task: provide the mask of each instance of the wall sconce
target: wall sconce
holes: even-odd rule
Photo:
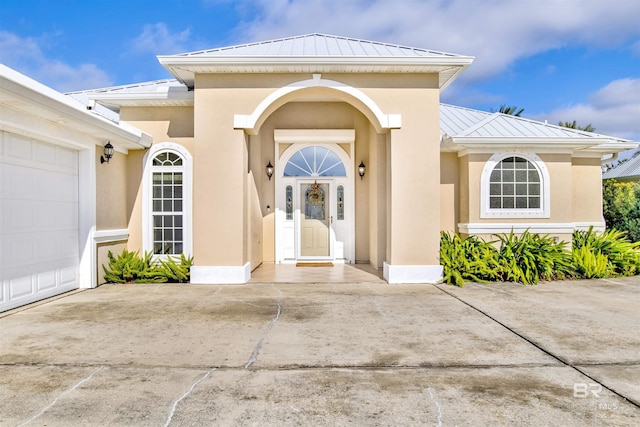
[[[360,164],[358,167],[358,173],[361,179],[361,181],[364,176],[366,171],[366,167],[362,160]]]
[[[267,176],[270,181],[272,177],[274,172],[274,167],[271,163],[270,161],[269,161],[265,168],[265,171]]]
[[[110,159],[112,158],[114,153],[114,149],[113,145],[108,142],[107,143],[104,147],[104,155],[100,157],[100,160],[101,164],[106,163],[104,162],[109,163]]]

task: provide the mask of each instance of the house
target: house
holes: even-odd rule
[[[440,230],[487,236],[499,232],[531,230],[569,239],[574,229],[593,227],[603,229],[601,198],[601,157],[637,146],[628,141],[515,117],[440,104],[440,93],[472,63],[472,57],[329,35],[313,34],[157,58],[173,78],[62,95],[2,67],[2,144],[0,154],[2,170],[2,303],[5,308],[39,298],[40,278],[67,275],[75,287],[93,287],[99,282],[97,266],[103,262],[107,250],[120,251],[123,247],[168,256],[184,252],[194,256],[191,283],[247,283],[252,271],[264,263],[327,261],[338,263],[368,263],[381,270],[388,283],[434,283],[443,275],[438,259]],[[29,206],[15,198],[45,181],[48,188],[60,185],[39,168],[53,168],[69,179],[69,203],[56,219],[48,215],[64,195],[46,192],[44,204]],[[69,250],[62,263],[51,263],[40,251],[53,223],[68,232]],[[108,141],[116,150],[109,162],[99,160]],[[78,222],[66,224],[67,215]]]

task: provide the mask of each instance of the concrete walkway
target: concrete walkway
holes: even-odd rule
[[[444,285],[390,285],[383,283],[333,284],[252,284],[240,286],[156,285],[106,285],[0,316],[0,426],[60,426],[309,425],[640,425],[640,278],[547,283],[532,287],[510,284],[481,285],[471,284],[462,289]]]

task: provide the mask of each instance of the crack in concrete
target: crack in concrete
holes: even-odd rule
[[[175,413],[178,404],[188,396],[189,396],[195,387],[201,382],[208,377],[211,373],[218,368],[214,368],[210,370],[200,378],[194,382],[188,390],[178,399],[173,403],[171,411],[169,415],[165,424],[165,427],[169,426]]]
[[[578,365],[583,366],[583,364],[578,363],[574,363],[559,356],[544,348],[542,344],[530,339],[486,312],[452,293],[436,285],[432,285],[437,289],[457,300],[463,304],[478,312],[528,343],[532,345],[544,353],[568,367],[598,384],[610,392],[638,408],[640,408],[640,405],[632,399],[624,395],[613,388],[605,384],[587,373],[584,369],[580,369]]]
[[[93,376],[104,368],[104,366],[100,366],[99,368],[93,370],[89,376],[81,380],[77,383],[71,388],[63,392],[56,397],[51,403],[30,419],[19,425],[18,427],[21,427],[30,423],[45,413],[49,409],[55,405],[60,398],[69,393],[73,391],[81,385],[90,380]]]
[[[267,336],[272,328],[274,323],[278,321],[281,313],[282,293],[274,284],[270,285],[278,292],[277,305],[277,311],[275,317],[270,321],[265,330],[262,336],[258,342],[254,349],[251,357],[247,363],[244,367],[246,369],[250,367],[257,359],[258,354],[261,349],[264,342]]]
[[[437,427],[441,427],[442,425],[442,418],[443,416],[441,407],[437,400],[436,401],[432,391],[431,388],[428,388],[429,395],[432,402],[436,405],[438,413],[437,418]]]

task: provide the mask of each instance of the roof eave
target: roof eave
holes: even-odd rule
[[[340,57],[332,56],[293,56],[289,57],[273,56],[204,56],[190,57],[168,56],[158,56],[158,61],[173,75],[180,81],[189,87],[193,87],[194,75],[198,72],[198,68],[205,67],[209,69],[208,73],[224,73],[229,72],[229,68],[234,68],[234,72],[255,73],[281,72],[288,69],[292,72],[300,72],[301,67],[306,68],[305,72],[325,73],[330,72],[356,73],[371,72],[419,72],[438,73],[457,68],[452,77],[441,83],[444,87],[449,84],[466,68],[472,63],[474,58],[469,56],[433,57],[373,57],[351,56]]]
[[[158,107],[175,106],[194,106],[194,92],[138,92],[136,93],[98,93],[90,95],[88,98],[118,113],[122,106]]]
[[[536,137],[498,137],[494,136],[488,137],[460,137],[444,135],[442,139],[442,149],[446,151],[466,152],[475,151],[491,152],[512,149],[534,149],[540,151],[565,151],[602,154],[615,153],[631,149],[637,148],[639,144],[634,142],[607,138],[596,138],[592,137],[578,138]]]
[[[59,116],[61,121],[71,121],[76,127],[85,128],[87,132],[91,133],[91,128],[103,130],[107,136],[117,142],[121,143],[127,149],[146,148],[151,145],[152,137],[139,129],[123,123],[115,123],[105,118],[87,111],[85,106],[69,97],[30,78],[10,68],[0,64],[0,90],[17,99],[21,99],[38,106],[43,111]],[[39,113],[32,111],[27,112],[36,115]]]

